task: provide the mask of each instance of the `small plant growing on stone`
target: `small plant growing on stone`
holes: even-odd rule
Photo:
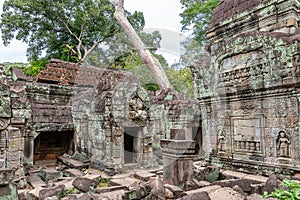
[[[282,180],[284,181],[280,184],[281,188],[278,188],[274,190],[276,191],[269,194],[266,191],[263,195],[264,198],[268,197],[272,197],[276,198],[280,200],[300,200],[300,186],[299,182],[294,181],[290,180]]]

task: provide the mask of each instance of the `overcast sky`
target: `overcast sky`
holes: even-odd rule
[[[163,39],[161,43],[162,48],[160,51],[166,58],[170,65],[176,58],[177,60],[180,53],[180,41],[182,41],[182,37],[180,32],[181,28],[181,24],[180,23],[181,19],[179,15],[181,11],[181,5],[179,0],[125,0],[125,4],[124,7],[131,12],[136,10],[144,13],[145,20],[146,22],[145,31],[150,32],[155,30],[159,30],[162,35]],[[26,44],[16,40],[12,41],[8,47],[4,47],[1,39],[0,48],[0,63],[5,62],[26,62]],[[2,5],[5,0],[0,0],[0,14],[2,11]]]

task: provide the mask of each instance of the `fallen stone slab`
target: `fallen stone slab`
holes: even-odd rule
[[[27,181],[33,188],[46,187],[47,185],[41,178],[38,173],[34,173],[32,174],[28,177]]]
[[[209,194],[210,199],[213,200],[244,200],[246,199],[245,196],[242,195],[236,191],[231,188],[225,187],[224,188],[220,188],[210,193]]]
[[[137,186],[140,181],[140,180],[133,178],[125,177],[127,178],[119,179],[111,179],[110,184],[113,186],[125,186],[127,188]]]
[[[247,177],[247,174],[240,172],[233,171],[229,170],[221,170],[220,173],[228,179],[232,179],[237,178],[241,179],[245,177],[246,175]]]
[[[207,192],[203,191],[201,192],[195,193],[187,195],[179,199],[182,200],[211,200],[211,198],[209,196]],[[219,199],[214,199],[217,200]]]
[[[70,177],[77,177],[84,176],[85,174],[85,173],[78,169],[67,169],[65,170],[64,171],[64,175]]]
[[[149,195],[151,190],[151,188],[149,184],[142,182],[138,184],[139,185],[133,188],[130,188],[130,190],[125,192],[123,196],[122,195],[123,200],[129,200],[138,199],[142,199]]]
[[[145,181],[147,181],[151,178],[149,177],[154,177],[157,175],[146,171],[138,171],[140,172],[136,172],[134,175],[134,177],[140,180]]]
[[[122,198],[125,193],[125,190],[117,190],[110,192],[106,192],[99,194],[92,194],[92,196],[94,199],[105,200],[123,200],[123,198]]]
[[[133,172],[127,172],[129,173],[124,173],[115,175],[110,178],[112,179],[122,179],[130,177],[133,177],[135,173]]]
[[[168,184],[165,184],[164,186],[166,192],[167,190],[171,192],[172,195],[169,195],[168,199],[169,198],[179,198],[183,196],[184,194],[183,195],[183,190],[177,186],[172,185]]]
[[[252,191],[252,187],[251,186],[252,182],[248,180],[244,179],[230,179],[226,180],[223,180],[217,181],[211,184],[216,185],[218,185],[222,187],[229,187],[231,188],[236,185],[240,187],[243,191],[244,192],[250,192]]]
[[[87,175],[80,177],[76,177],[74,181],[72,183],[73,186],[79,190],[84,192],[88,192],[89,191],[91,187],[93,187],[95,188],[98,184],[101,178],[101,176],[99,175]]]
[[[193,179],[193,182],[199,187],[197,188],[201,188],[206,187],[211,185],[211,183],[207,181],[199,181],[195,179]]]
[[[245,179],[252,182],[253,184],[266,183],[266,182],[268,179],[267,177],[256,175],[248,175],[243,178]]]
[[[59,200],[59,198],[55,196],[51,197],[48,197],[44,199],[46,200]]]
[[[112,186],[110,187],[96,188],[95,191],[95,193],[99,193],[99,194],[111,192],[119,190],[124,190],[127,188],[124,186]]]
[[[221,188],[222,187],[217,185],[213,185],[211,186],[205,187],[194,190],[192,190],[184,192],[187,196],[190,195],[199,193],[204,192],[208,193],[209,194]]]
[[[59,185],[51,188],[41,189],[39,192],[39,199],[43,200],[47,198],[48,197],[56,196],[57,195],[63,191],[64,189],[65,191],[65,186],[61,185]]]
[[[75,159],[64,157],[59,157],[58,160],[59,160],[66,165],[72,168],[79,169],[88,168],[90,164],[90,163],[81,162],[81,161]]]
[[[41,176],[43,180],[47,181],[51,180],[56,181],[61,177],[62,177],[63,173],[60,171],[58,171],[54,169],[45,169],[41,171]]]
[[[151,190],[151,194],[154,200],[155,199],[165,199],[164,196],[165,196],[164,191],[164,186],[162,177],[158,176],[154,177],[151,177],[149,181],[148,182],[151,188],[152,188]]]
[[[64,180],[53,183],[57,186],[58,185],[64,185],[67,191],[68,190],[72,190],[74,188],[73,183],[73,181],[76,179],[75,178],[68,180]]]

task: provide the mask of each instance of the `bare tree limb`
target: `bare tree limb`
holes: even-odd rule
[[[155,80],[161,89],[169,89],[167,88],[173,89],[160,63],[152,54],[148,49],[146,49],[144,44],[132,26],[129,22],[124,12],[123,6],[124,4],[124,0],[109,0],[115,7],[115,11],[114,16],[115,18],[123,29],[128,37],[129,37],[144,63],[145,63],[153,75]]]

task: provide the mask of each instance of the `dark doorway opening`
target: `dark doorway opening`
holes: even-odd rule
[[[34,143],[34,161],[41,160],[54,160],[65,153],[67,153],[74,150],[73,137],[74,139],[74,132],[72,131],[66,131],[62,132],[42,132],[35,138]]]
[[[138,141],[139,128],[125,128],[124,133],[124,160],[125,164],[128,163],[136,163],[137,161],[137,155],[139,147],[138,144],[139,139]]]
[[[202,140],[203,142],[202,135],[202,128],[200,127],[193,127],[192,130],[192,137],[195,142],[195,154],[198,155],[202,153]]]

